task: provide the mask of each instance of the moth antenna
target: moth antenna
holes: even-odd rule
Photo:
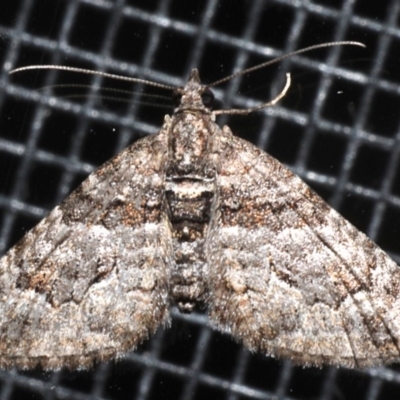
[[[243,109],[223,109],[214,111],[214,114],[217,115],[227,114],[232,115],[246,115],[255,111],[271,106],[275,105],[281,99],[285,96],[290,86],[291,82],[291,78],[290,73],[286,73],[286,83],[283,89],[275,98],[268,102],[260,104],[257,106],[251,108]]]
[[[337,41],[335,42],[329,42],[315,45],[311,46],[285,54],[276,58],[246,69],[233,74],[218,80],[206,86],[208,88],[213,87],[234,78],[254,71],[276,63],[288,58],[311,51],[322,48],[337,46],[348,45],[359,46],[365,48],[366,46],[362,43],[354,41]]]
[[[130,82],[140,83],[151,86],[167,90],[175,90],[175,87],[151,81],[130,77],[92,70],[65,66],[59,65],[32,65],[18,68],[10,71],[9,74],[14,74],[20,72],[31,70],[59,70],[77,73],[92,75],[102,76],[102,77]]]
[[[89,89],[91,85],[75,84],[58,84],[56,85],[47,85],[39,88],[36,90],[42,91],[48,89]],[[117,94],[129,95],[133,95],[135,92],[128,90],[118,89],[107,87],[102,87],[98,89],[102,92],[109,92]],[[145,97],[163,100],[171,102],[171,97],[169,96],[158,95],[156,94],[141,93],[141,97]]]
[[[90,98],[96,100],[105,100],[117,103],[127,104],[131,103],[129,99],[125,99],[117,97],[112,96],[98,95],[66,95],[62,96],[58,96],[59,98],[64,99],[80,99],[84,98],[85,99]],[[166,109],[171,107],[166,104],[159,104],[143,101],[139,101],[136,103],[142,106],[150,107],[160,109]]]

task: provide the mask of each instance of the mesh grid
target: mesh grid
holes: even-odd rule
[[[230,82],[215,90],[226,108],[251,106],[271,98],[282,86],[286,69],[292,73],[293,84],[288,95],[278,106],[247,117],[231,118],[227,121],[235,133],[253,142],[288,165],[357,227],[365,232],[399,263],[400,259],[399,227],[400,223],[400,177],[398,163],[400,148],[400,72],[399,64],[400,30],[398,26],[400,3],[396,0],[384,2],[308,0],[209,0],[205,1],[153,0],[14,0],[1,5],[0,22],[2,72],[0,78],[0,250],[4,252],[98,166],[137,138],[156,132],[168,110],[145,106],[150,98],[141,99],[142,87],[109,82],[99,77],[85,77],[57,72],[21,74],[11,78],[6,71],[17,66],[47,63],[69,65],[140,77],[172,85],[183,85],[191,68],[198,67],[205,83],[271,57],[313,44],[336,40],[358,40],[368,45],[366,50],[355,48],[332,48],[292,58],[275,67]],[[289,362],[250,354],[228,337],[211,330],[204,315],[196,314],[184,316],[172,309],[173,321],[170,329],[159,331],[156,336],[118,363],[101,364],[89,371],[44,373],[40,371],[0,371],[0,399],[230,399],[321,399],[398,399],[400,392],[400,370],[398,366],[355,371],[327,367],[322,369],[293,367]],[[126,103],[107,103],[102,86],[133,90]],[[67,84],[85,84],[81,97],[59,94],[60,86]]]

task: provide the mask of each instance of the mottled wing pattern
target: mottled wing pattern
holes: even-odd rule
[[[332,364],[363,367],[393,362],[399,359],[400,319],[400,269],[382,250],[333,210],[298,178],[273,158],[250,144],[236,137],[225,127],[214,143],[215,158],[224,160],[219,169],[217,197],[214,216],[207,241],[207,257],[210,265],[209,290],[210,320],[219,328],[230,333],[252,350],[275,356],[286,357],[304,365]]]
[[[21,240],[0,262],[0,367],[15,366],[29,368],[39,365],[45,368],[85,368],[97,360],[105,360],[122,354],[131,349],[154,332],[161,323],[168,321],[168,278],[167,267],[171,262],[171,238],[168,220],[165,214],[163,173],[167,144],[163,129],[158,135],[142,139],[108,162],[94,173],[72,194]]]

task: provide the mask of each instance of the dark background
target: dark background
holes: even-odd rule
[[[298,174],[344,216],[373,239],[399,263],[400,257],[400,169],[398,164],[400,145],[400,29],[398,25],[400,6],[398,1],[330,0],[241,0],[159,0],[14,0],[1,2],[0,11],[0,207],[0,251],[4,252],[56,205],[93,170],[134,140],[157,131],[170,107],[160,107],[160,99],[141,96],[142,92],[165,95],[170,93],[140,86],[62,72],[28,72],[9,77],[9,69],[32,64],[62,64],[139,77],[172,85],[183,85],[192,67],[199,68],[203,82],[210,82],[236,71],[299,48],[328,41],[355,40],[365,43],[368,48],[347,47],[319,50],[222,85],[214,91],[225,105],[244,108],[272,98],[283,86],[285,71],[291,71],[293,82],[289,94],[276,107],[245,117],[228,118],[232,130],[272,154]],[[387,400],[400,398],[400,365],[361,371],[327,367],[322,369],[293,367],[290,362],[250,354],[228,336],[211,330],[204,315],[183,316],[173,310],[173,325],[117,363],[100,364],[90,371],[45,373],[41,371],[0,371],[0,400],[7,399],[286,399],[350,399]],[[129,95],[102,90],[98,87],[135,91]],[[116,95],[127,101],[110,101],[108,97]],[[85,87],[60,87],[73,84]]]

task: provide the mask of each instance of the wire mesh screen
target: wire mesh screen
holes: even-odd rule
[[[157,132],[170,108],[158,96],[166,94],[137,85],[123,84],[96,77],[78,75],[55,71],[22,73],[12,77],[7,74],[11,68],[34,64],[61,64],[138,77],[172,85],[184,85],[191,69],[197,67],[204,83],[210,82],[236,71],[299,48],[328,41],[355,40],[366,43],[367,49],[348,47],[324,49],[286,60],[278,65],[223,84],[215,90],[225,107],[249,107],[270,99],[283,88],[286,70],[291,72],[293,83],[289,94],[276,106],[251,115],[220,121],[230,125],[234,133],[254,143],[287,165],[351,222],[375,241],[399,263],[400,257],[400,170],[398,165],[400,146],[400,29],[398,25],[400,3],[396,0],[384,2],[353,0],[332,1],[284,0],[203,0],[190,1],[168,0],[13,0],[0,5],[0,53],[3,66],[0,79],[0,252],[5,252],[98,166],[138,138]],[[99,364],[87,371],[0,371],[0,399],[230,399],[330,399],[398,399],[400,395],[400,366],[355,370],[327,367],[321,369],[295,367],[287,360],[278,360],[250,353],[230,338],[209,328],[205,314],[197,313],[185,316],[172,309],[173,320],[170,329],[160,329],[156,336],[118,362]]]

